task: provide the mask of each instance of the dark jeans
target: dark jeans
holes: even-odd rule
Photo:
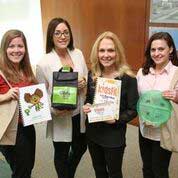
[[[90,140],[88,140],[88,146],[92,161],[93,166],[95,171],[96,178],[122,178],[122,168],[123,156],[125,147],[121,147],[111,148],[101,146],[95,143]]]
[[[160,147],[160,142],[158,141],[154,141],[143,137],[139,131],[139,141],[140,151],[143,163],[143,174],[144,178],[169,178],[169,176],[168,169],[172,152],[166,150]]]
[[[31,173],[34,166],[35,157],[35,153],[36,139],[34,126],[28,126],[24,127],[21,125],[19,125],[18,128],[16,141],[16,145],[12,146],[6,145],[0,146],[0,150],[9,164],[11,168],[12,172],[12,178],[31,178]]]
[[[74,177],[76,170],[77,167],[83,155],[86,151],[87,150],[86,135],[85,133],[80,133],[80,113],[72,118],[72,129],[73,127],[72,134],[72,141],[70,150],[68,160],[70,176],[68,177],[73,178],[75,178]]]

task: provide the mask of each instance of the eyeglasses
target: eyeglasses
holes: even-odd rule
[[[70,35],[69,31],[63,31],[65,32],[57,31],[55,33],[54,31],[54,36],[58,38],[61,38],[63,34],[65,37],[69,37]]]

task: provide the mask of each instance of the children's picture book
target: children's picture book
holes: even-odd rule
[[[26,126],[42,122],[47,121],[52,119],[51,116],[47,93],[46,89],[45,84],[36,84],[38,85],[33,85],[19,88],[19,100],[21,113],[24,126]]]
[[[110,120],[114,119],[118,120],[119,119],[120,103],[121,84],[121,81],[119,80],[112,79],[100,77],[97,78],[97,79],[95,95],[94,100],[94,104],[97,104],[104,103],[108,105],[105,110],[109,110],[108,111],[103,113],[106,113],[107,117],[104,117],[104,114],[102,120],[108,120],[110,117]],[[94,121],[96,119],[93,119],[93,123]],[[110,113],[110,116],[107,114]],[[110,103],[108,104],[106,103]],[[113,112],[110,112],[111,111]]]

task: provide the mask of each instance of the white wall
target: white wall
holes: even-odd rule
[[[40,0],[0,0],[0,40],[5,32],[8,30],[13,29],[18,29],[24,32],[25,35],[27,39],[28,48],[31,61],[31,64],[34,65],[39,61],[43,53],[43,41],[42,28],[41,11]]]

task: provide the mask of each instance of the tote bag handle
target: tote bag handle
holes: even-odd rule
[[[58,70],[60,71],[58,72],[73,72],[73,68],[72,68],[69,66],[64,66]]]
[[[11,84],[10,84],[0,69],[0,74],[5,81],[8,85],[11,89],[12,88]]]

